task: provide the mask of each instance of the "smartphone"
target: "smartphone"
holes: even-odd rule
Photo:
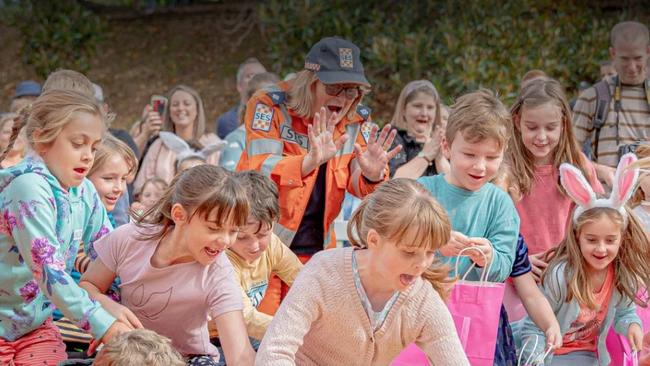
[[[163,116],[168,101],[166,97],[159,95],[152,95],[150,103],[153,110],[157,112],[162,116]]]

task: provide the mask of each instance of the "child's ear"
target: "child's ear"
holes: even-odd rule
[[[441,143],[442,151],[444,157],[448,160],[450,160],[450,147],[447,140],[446,135],[443,135]]]
[[[171,211],[171,215],[172,219],[176,225],[184,223],[187,223],[189,216],[187,212],[184,207],[180,204],[176,203],[172,205]]]
[[[368,232],[367,236],[366,241],[368,248],[374,248],[378,247],[379,243],[379,234],[374,229],[370,229]]]
[[[48,144],[42,143],[43,142],[38,142],[43,132],[43,130],[39,128],[38,128],[34,130],[33,135],[33,141],[35,141],[34,145],[34,149],[37,153],[42,154],[46,152]]]

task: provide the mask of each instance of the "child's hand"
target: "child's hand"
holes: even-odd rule
[[[529,255],[529,260],[531,264],[532,270],[532,274],[535,280],[535,282],[539,283],[543,272],[547,267],[549,263],[544,260],[545,253],[541,253],[534,255]]]
[[[106,300],[100,302],[103,308],[113,316],[119,321],[133,329],[139,328],[143,328],[143,326],[135,314],[131,310],[124,306],[114,301],[107,298]]]
[[[470,242],[470,246],[475,247],[479,249],[483,252],[483,255],[477,251],[466,251],[467,254],[474,263],[481,267],[485,267],[487,263],[491,262],[493,254],[493,249],[491,243],[488,239],[479,237],[467,238]]]
[[[547,347],[554,349],[561,347],[563,343],[563,339],[559,325],[556,320],[545,332],[545,336],[547,341]]]
[[[115,336],[121,333],[127,332],[133,330],[133,328],[125,324],[118,320],[116,320],[109,328],[104,335],[100,341],[93,339],[91,342],[87,352],[88,356],[90,356],[94,354],[98,346],[103,343],[104,344],[108,343]]]
[[[636,323],[629,324],[627,336],[630,345],[633,351],[639,351],[643,349],[643,333],[640,325]]]
[[[440,248],[440,253],[445,256],[449,257],[453,257],[458,255],[461,250],[469,246],[470,244],[468,237],[461,233],[456,231],[452,231],[450,239],[447,244]]]

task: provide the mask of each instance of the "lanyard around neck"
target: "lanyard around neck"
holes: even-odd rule
[[[615,102],[614,107],[615,111],[618,112],[622,109],[622,84],[619,76],[617,74],[615,77],[614,101]],[[650,79],[646,78],[644,82],[644,89],[647,103],[650,105]]]
[[[616,145],[618,146],[620,142],[619,133],[619,115],[622,108],[622,84],[619,76],[617,74],[615,77],[614,102],[614,109],[616,113]],[[646,78],[644,82],[644,89],[648,105],[650,106],[650,79]]]

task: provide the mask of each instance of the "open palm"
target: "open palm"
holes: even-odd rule
[[[375,125],[372,127],[365,151],[364,152],[359,144],[355,144],[355,150],[357,154],[357,160],[364,176],[371,181],[378,181],[382,179],[387,163],[402,149],[401,144],[389,151],[395,137],[397,130],[391,130],[390,124],[386,124],[377,137],[378,127]]]
[[[309,146],[309,154],[311,158],[318,166],[326,162],[332,158],[343,145],[348,137],[347,133],[343,135],[334,141],[333,133],[337,122],[337,114],[334,112],[326,122],[326,111],[324,107],[315,114],[312,124],[308,126]]]

